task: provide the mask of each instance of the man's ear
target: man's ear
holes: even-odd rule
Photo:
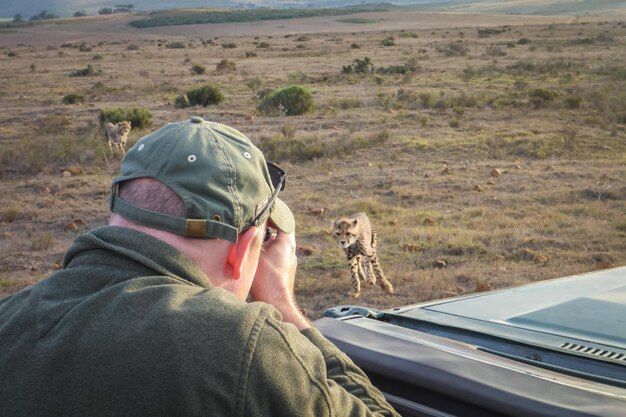
[[[243,265],[252,243],[256,237],[258,228],[254,226],[239,234],[237,242],[231,246],[228,256],[228,263],[230,267],[230,274],[232,279],[238,279],[241,277]]]

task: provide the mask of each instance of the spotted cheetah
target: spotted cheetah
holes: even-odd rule
[[[360,280],[366,281],[371,285],[378,283],[381,288],[388,293],[393,294],[395,289],[385,276],[380,265],[377,253],[377,234],[372,228],[369,220],[366,214],[361,212],[352,215],[348,217],[335,220],[333,226],[333,234],[338,243],[343,249],[349,262],[353,288],[352,294],[355,298],[360,296],[361,290]]]
[[[108,143],[112,152],[112,143],[120,151],[125,155],[125,148],[129,133],[131,129],[131,121],[123,121],[115,124],[108,122],[104,124],[105,139]]]

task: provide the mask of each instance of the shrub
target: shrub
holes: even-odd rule
[[[435,103],[435,97],[430,93],[420,93],[418,97],[421,105],[422,107],[427,109],[432,107]]]
[[[505,29],[488,28],[480,29],[482,28],[477,28],[478,34],[480,38],[488,37],[488,36],[492,35],[496,35],[501,33],[505,31]]]
[[[8,207],[4,207],[0,213],[0,220],[3,222],[10,223],[14,222],[17,218],[19,214],[19,208],[15,206],[12,206]]]
[[[233,42],[227,42],[220,45],[225,49],[233,49],[237,48],[237,44]]]
[[[376,69],[376,73],[383,74],[405,74],[409,71],[405,65],[390,65],[392,66],[384,67],[380,67]]]
[[[122,121],[130,121],[132,128],[139,129],[143,129],[149,127],[151,124],[152,114],[148,109],[132,107],[125,109],[119,108],[103,109],[100,111],[99,118],[100,125],[103,125],[108,122],[115,124]]]
[[[342,72],[345,73],[362,73],[360,74],[373,73],[374,71],[374,66],[369,57],[366,57],[362,59],[355,59],[353,64],[347,66],[343,66]]]
[[[462,77],[465,82],[469,82],[472,78],[476,76],[476,70],[474,70],[471,66],[467,66],[469,67],[464,68],[463,72]]]
[[[236,63],[227,59],[222,59],[216,66],[216,71],[221,73],[234,72],[237,70]]]
[[[521,45],[524,45],[530,43],[530,40],[527,38],[523,38],[519,39],[517,43]]]
[[[207,84],[205,86],[189,90],[185,93],[191,106],[196,106],[200,105],[206,107],[210,105],[214,105],[218,104],[224,100],[224,96],[219,86],[212,84]]]
[[[257,48],[270,48],[270,44],[268,42],[262,41],[264,42],[260,42],[257,46]]]
[[[446,45],[437,48],[437,51],[444,54],[444,55],[449,57],[454,56],[464,56],[468,53],[468,48],[462,44],[457,42],[451,42]]]
[[[129,51],[136,51],[140,49],[138,45],[134,44],[129,44],[126,49]]]
[[[538,88],[539,89],[534,89],[528,92],[530,99],[530,103],[533,108],[537,109],[545,106],[547,102],[554,101],[556,97],[556,93],[550,90]]]
[[[447,109],[448,107],[447,103],[443,99],[439,99],[441,100],[437,100],[433,105],[432,108],[439,111],[443,111]]]
[[[51,249],[54,245],[54,238],[51,232],[47,232],[31,238],[31,249],[34,251],[41,251]]]
[[[539,98],[545,101],[554,101],[557,95],[555,92],[547,89],[538,88],[532,90],[528,92],[529,97],[535,98]]]
[[[186,47],[186,45],[184,43],[180,42],[172,42],[167,44],[166,43],[166,48],[171,49],[185,49]]]
[[[179,96],[175,98],[174,104],[176,108],[185,108],[190,106],[191,105],[189,99],[186,94],[184,94]]]
[[[350,47],[352,48],[350,49],[360,49],[361,47],[361,45],[359,43],[353,42]]]
[[[582,103],[582,98],[579,96],[573,95],[575,96],[569,96],[564,99],[563,104],[565,108],[570,109],[579,109]]]
[[[389,37],[380,42],[380,45],[383,46],[387,47],[390,46],[395,46],[395,42],[393,38],[394,37]]]
[[[253,77],[245,80],[245,85],[251,90],[253,95],[256,95],[258,90],[263,86],[264,82],[260,77]]]
[[[65,95],[62,100],[63,105],[64,104],[73,104],[84,103],[84,96],[72,93],[72,94]]]
[[[245,55],[245,59],[246,58],[256,57],[257,56],[256,52],[252,51],[246,51]]]
[[[272,116],[279,116],[286,115],[291,116],[307,114],[312,112],[314,108],[314,103],[312,95],[308,89],[302,86],[296,85],[292,85],[276,90],[265,96],[259,103],[257,108],[261,113]]]
[[[92,76],[99,75],[103,72],[99,69],[94,69],[94,68],[90,63],[86,68],[73,71],[74,72],[70,73],[70,77],[79,77]]]
[[[289,139],[293,139],[295,137],[296,131],[297,130],[295,126],[290,124],[286,124],[281,127],[281,132],[283,136]]]
[[[525,89],[528,85],[528,84],[524,79],[518,78],[520,79],[516,79],[516,80],[514,83],[515,88],[520,91]]]
[[[192,74],[195,74],[200,75],[205,73],[206,72],[206,68],[202,65],[198,64],[193,64],[191,70]]]

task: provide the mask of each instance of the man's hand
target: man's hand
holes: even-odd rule
[[[251,289],[251,294],[253,301],[260,301],[273,305],[281,312],[284,321],[295,325],[301,331],[311,326],[300,312],[296,304],[293,291],[297,261],[295,253],[296,245],[294,234],[288,234],[278,231],[276,237],[263,245],[256,274]]]

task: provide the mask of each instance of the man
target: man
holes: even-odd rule
[[[64,269],[14,295],[0,301],[0,408],[2,416],[334,416],[397,415],[370,381],[350,360],[315,330],[299,311],[293,293],[296,264],[293,214],[277,196],[285,184],[285,172],[266,162],[260,151],[242,134],[231,128],[195,117],[188,121],[170,124],[141,139],[128,152],[121,165],[121,175],[113,180],[110,203],[112,213],[110,225],[79,236],[64,257]]]

